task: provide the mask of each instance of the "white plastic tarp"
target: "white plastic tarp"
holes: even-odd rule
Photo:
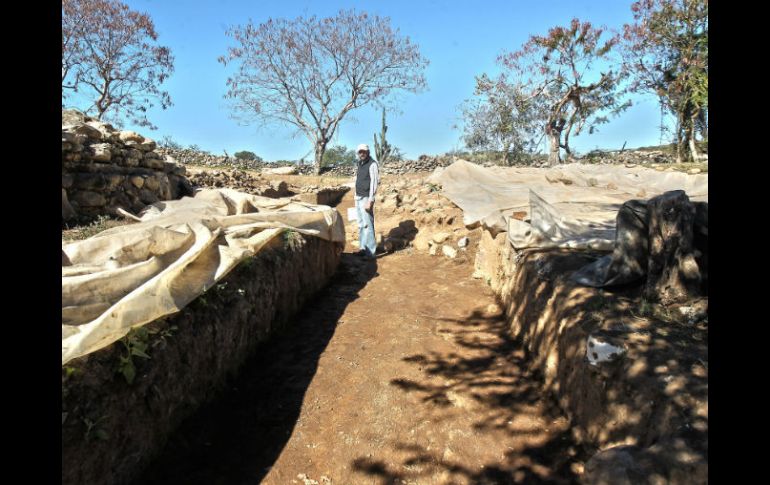
[[[137,327],[178,311],[221,279],[241,261],[257,253],[264,245],[287,229],[333,241],[345,243],[344,223],[335,209],[325,206],[294,202],[288,199],[274,199],[247,194],[230,189],[205,189],[192,198],[156,203],[146,209],[134,224],[112,228],[85,240],[62,245],[62,364],[102,348],[122,338],[133,327]]]
[[[692,201],[708,201],[708,174],[689,175],[679,172],[659,172],[648,168],[605,165],[569,164],[550,169],[523,167],[485,167],[459,160],[448,167],[434,171],[427,181],[441,185],[443,194],[464,211],[464,224],[471,226],[482,224],[494,233],[507,231],[509,240],[517,249],[559,247],[611,250],[614,244],[616,212],[624,202],[631,199],[647,199],[671,190],[684,190]]]

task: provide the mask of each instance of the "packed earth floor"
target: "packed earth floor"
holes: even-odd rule
[[[149,484],[453,484],[576,483],[587,453],[572,442],[568,423],[553,401],[540,392],[541,378],[527,369],[525,351],[508,337],[504,315],[490,288],[481,280],[471,278],[473,261],[471,253],[454,259],[433,256],[407,248],[367,262],[352,254],[357,249],[348,244],[337,273],[329,286],[298,314],[292,324],[263,345],[219,399],[205,406],[172,436],[162,454],[136,483]],[[349,193],[338,207],[342,215],[353,202]]]

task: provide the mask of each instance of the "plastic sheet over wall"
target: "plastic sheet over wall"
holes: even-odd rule
[[[133,224],[112,228],[88,239],[62,245],[62,365],[73,359],[101,349],[125,336],[129,330],[178,311],[220,280],[240,262],[260,251],[268,242],[288,229],[344,244],[345,236],[343,222],[334,208],[294,202],[287,199],[274,199],[246,194],[230,189],[207,189],[199,192],[192,198],[157,203],[149,206]]]
[[[494,167],[486,168],[461,160],[443,169],[439,168],[428,178],[428,182],[441,184],[443,194],[464,211],[464,223],[468,226],[482,225],[495,234],[506,230],[510,243],[518,249],[559,247],[581,249],[612,250],[615,238],[616,215],[622,204],[631,199],[647,199],[671,190],[684,190],[692,201],[708,201],[708,174],[689,175],[679,172],[661,172],[641,167],[628,168],[623,166],[569,164],[550,169],[534,168]]]

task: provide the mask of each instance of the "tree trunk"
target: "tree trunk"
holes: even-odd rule
[[[109,81],[103,78],[103,88],[100,92],[100,96],[95,104],[98,112],[97,119],[101,121],[105,112],[110,108],[112,101],[108,100],[109,88]]]
[[[579,106],[575,105],[574,109],[566,126],[562,132],[564,135],[564,142],[561,146],[565,151],[567,161],[570,162],[574,161],[573,155],[569,146],[569,139],[573,125],[574,125],[575,117]],[[578,134],[580,130],[578,127]]]
[[[692,159],[695,162],[699,161],[701,157],[697,147],[696,142],[697,123],[699,114],[696,112],[690,117],[689,136],[689,146]]]
[[[321,172],[321,165],[325,151],[326,147],[326,142],[317,141],[315,148],[315,174],[320,176]]]
[[[548,160],[550,166],[554,166],[561,163],[560,153],[561,137],[566,123],[566,119],[562,117],[557,112],[552,114],[551,118],[546,126],[546,135],[548,136],[550,143],[549,159]]]
[[[694,133],[690,133],[692,134],[689,137],[689,144],[690,154],[693,162],[699,161],[700,157],[700,155],[697,148],[695,140]],[[694,131],[694,127],[692,130]]]
[[[503,159],[506,166],[512,166],[513,164],[514,159],[514,155],[513,151],[516,149],[511,145],[513,144],[505,144],[503,149],[504,151],[504,155]]]
[[[689,125],[689,123],[685,122],[682,127],[681,130],[682,137],[681,142],[681,146],[682,162],[690,162],[694,161],[691,156],[690,150],[691,138],[691,131]],[[690,120],[687,116],[686,120]]]
[[[701,109],[698,115],[699,126],[699,130],[701,134],[703,140],[708,140],[708,126],[707,109]]]
[[[550,166],[554,166],[561,163],[560,154],[560,145],[559,141],[560,137],[560,132],[553,130],[548,135],[550,143],[549,159],[548,160]]]
[[[683,138],[683,117],[680,112],[677,116],[676,137],[675,144],[676,142],[676,163],[680,164],[684,162],[684,150],[685,144]]]
[[[571,150],[569,146],[569,137],[571,129],[571,123],[568,128],[564,132],[564,143],[559,146],[565,150],[566,160],[572,161],[573,157]]]

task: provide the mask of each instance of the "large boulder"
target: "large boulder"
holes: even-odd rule
[[[78,124],[76,125],[63,127],[63,133],[69,132],[75,134],[75,140],[79,143],[83,143],[87,141],[101,141],[104,137],[103,133],[98,129],[87,124]]]
[[[107,143],[100,143],[91,145],[92,155],[92,160],[99,162],[109,162],[112,157],[112,152],[111,145]]]
[[[124,142],[135,142],[139,144],[143,143],[146,140],[143,136],[133,131],[120,131],[119,136],[120,140]]]
[[[85,123],[87,118],[85,114],[76,110],[72,110],[62,109],[62,126],[80,124]]]

